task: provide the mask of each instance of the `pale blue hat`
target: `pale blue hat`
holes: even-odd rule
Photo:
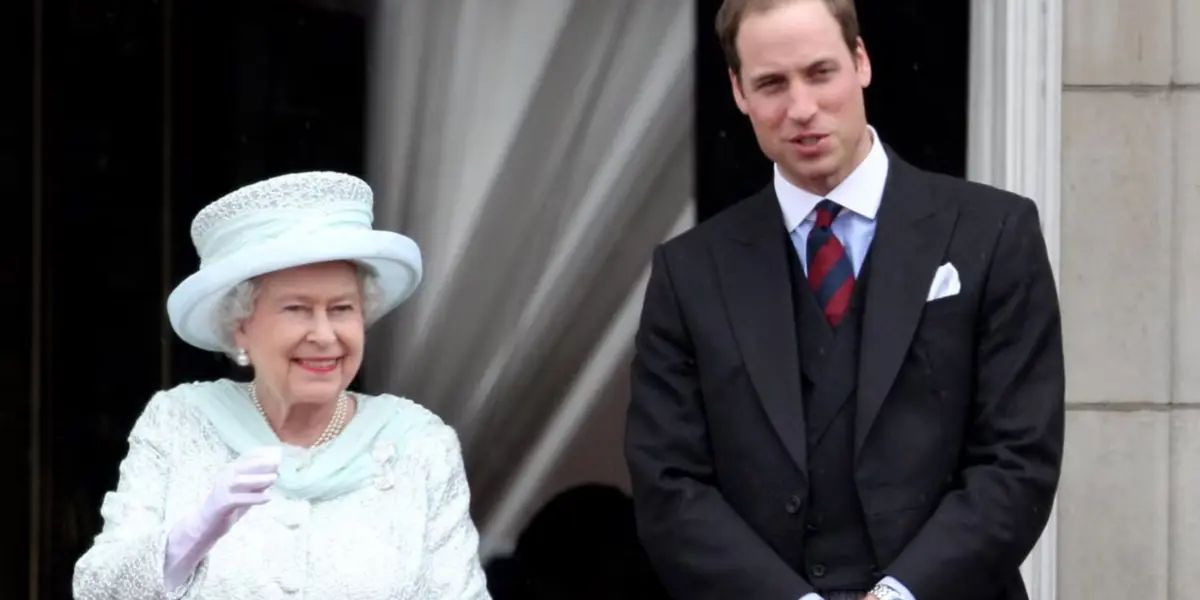
[[[376,276],[379,290],[378,309],[366,316],[369,325],[404,301],[415,291],[422,277],[421,251],[413,240],[398,233],[373,229],[373,195],[369,186],[359,178],[335,172],[307,172],[280,176],[239,188],[202,209],[192,223],[191,236],[201,261],[200,269],[177,286],[168,297],[167,310],[172,327],[184,341],[203,350],[226,351],[218,316],[221,300],[236,285],[257,276],[288,268],[343,259],[367,266]]]

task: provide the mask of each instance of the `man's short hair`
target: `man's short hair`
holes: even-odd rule
[[[745,17],[751,14],[764,12],[792,2],[803,1],[819,1],[824,3],[839,24],[843,39],[852,54],[856,50],[859,33],[859,27],[854,0],[724,0],[717,13],[715,25],[717,34],[729,68],[740,77],[741,62],[737,52],[736,41],[740,26]]]

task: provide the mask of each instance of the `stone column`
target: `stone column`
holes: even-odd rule
[[[1064,62],[1061,284],[1066,340],[1068,395],[1067,446],[1059,505],[1059,598],[1066,600],[1101,598],[1189,599],[1185,591],[1200,563],[1200,290],[1200,66],[1200,4],[1192,0],[1066,0],[1064,10]]]

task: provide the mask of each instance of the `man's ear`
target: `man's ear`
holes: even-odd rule
[[[872,72],[871,63],[862,38],[858,37],[856,40],[855,59],[855,65],[861,87],[866,88],[870,85],[872,78]]]
[[[731,85],[731,89],[735,103],[740,111],[744,114],[748,113],[747,103],[739,74],[731,68],[728,71]]]

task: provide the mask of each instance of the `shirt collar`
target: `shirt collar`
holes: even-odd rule
[[[874,128],[868,125],[872,146],[867,156],[851,173],[848,177],[824,197],[815,195],[792,184],[785,179],[776,164],[774,170],[774,189],[782,210],[785,226],[790,233],[805,220],[811,218],[817,203],[826,198],[850,211],[870,220],[874,220],[881,201],[888,173],[889,159]]]

